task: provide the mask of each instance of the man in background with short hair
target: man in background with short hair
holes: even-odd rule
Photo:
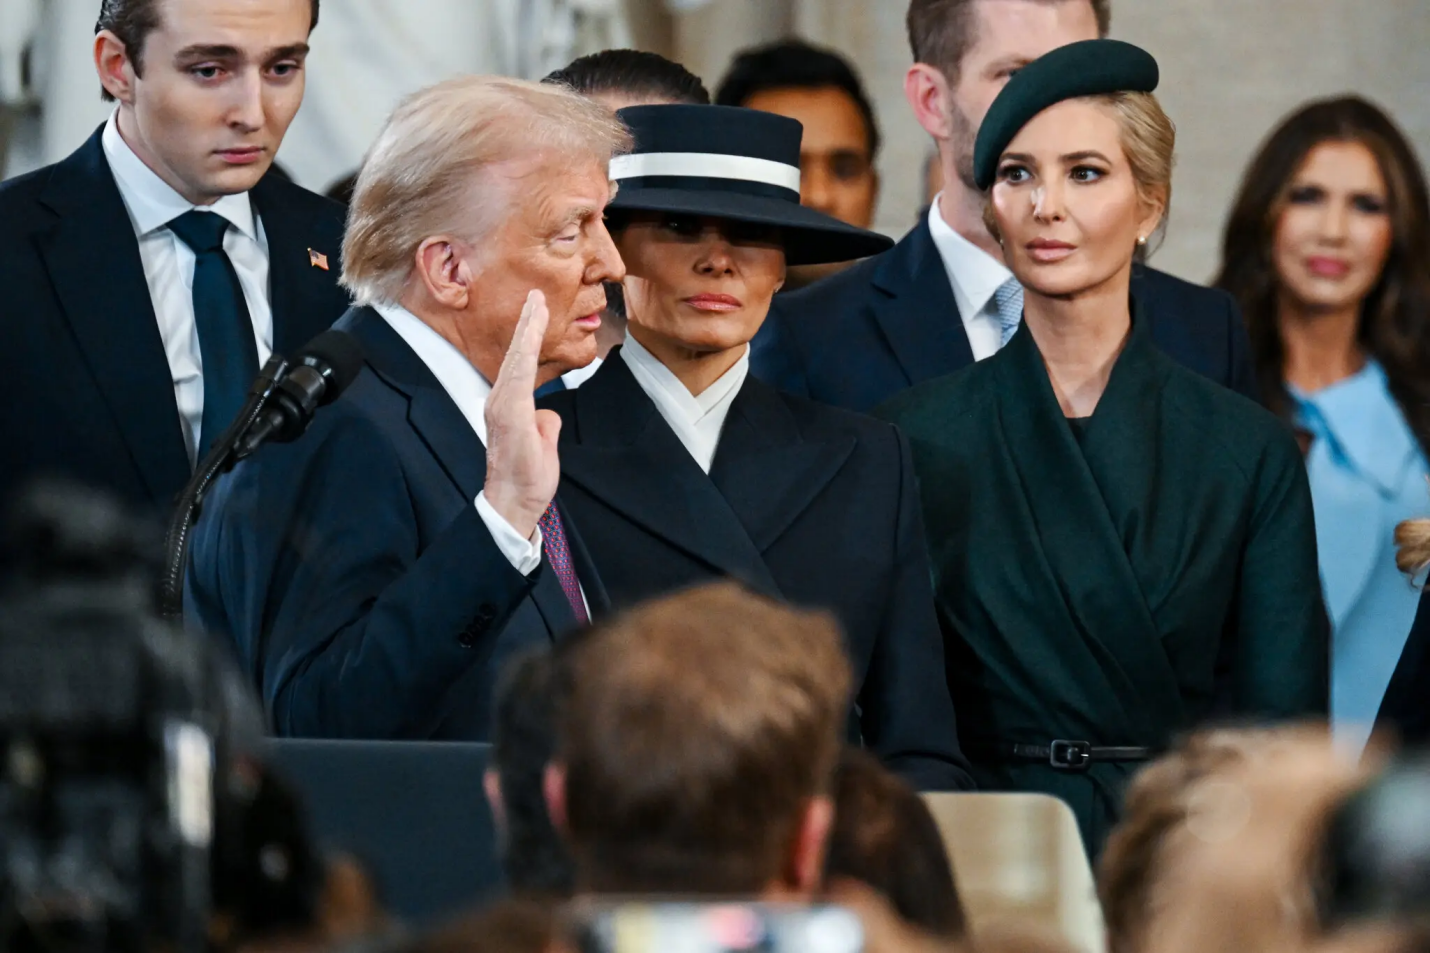
[[[858,411],[870,410],[912,385],[953,372],[999,352],[1022,322],[1022,289],[1003,262],[1001,250],[983,222],[984,193],[973,184],[972,159],[977,131],[987,110],[1014,72],[1055,48],[1108,34],[1111,0],[909,0],[907,24],[914,61],[905,78],[905,95],[919,123],[936,141],[945,185],[924,219],[892,249],[799,292],[777,297],[768,319],[752,346],[751,369],[757,376],[786,391]],[[1132,293],[1149,319],[1153,339],[1173,360],[1257,400],[1248,339],[1235,301],[1225,292],[1204,288],[1139,264],[1133,267]]]
[[[801,155],[801,203],[858,227],[869,228],[873,222],[879,191],[879,178],[874,166],[880,146],[879,126],[863,84],[853,66],[838,53],[797,40],[784,40],[739,52],[717,90],[715,100],[718,105],[746,107],[794,118],[802,124]],[[847,267],[847,262],[830,265],[791,268],[785,290],[793,290]]]
[[[570,689],[560,716],[559,756],[546,781],[552,817],[565,831],[577,864],[578,890],[609,894],[737,896],[807,902],[820,886],[826,842],[833,818],[831,787],[849,701],[851,676],[837,624],[828,615],[784,607],[725,583],[654,600],[607,621],[573,647],[568,670]]]
[[[562,84],[605,105],[613,111],[636,105],[665,104],[709,105],[711,98],[702,81],[683,66],[655,53],[629,49],[611,49],[581,57],[542,78],[542,82]]]
[[[61,475],[116,492],[124,501],[154,513],[165,512],[200,460],[237,413],[258,370],[273,350],[290,357],[343,313],[348,297],[338,286],[343,219],[341,207],[286,181],[273,169],[274,158],[303,99],[309,34],[318,20],[319,0],[101,0],[93,55],[104,98],[117,103],[109,121],[65,161],[0,185],[0,282],[7,300],[0,322],[0,403],[11,409],[0,426],[7,462],[0,469],[0,500],[30,475]]]

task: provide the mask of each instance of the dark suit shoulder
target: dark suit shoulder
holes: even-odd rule
[[[405,399],[394,393],[369,368],[365,367],[338,399],[317,413],[307,431],[298,439],[288,443],[269,443],[235,468],[235,474],[248,473],[251,477],[263,472],[290,473],[312,469],[352,470],[371,476],[372,468],[388,458],[400,462],[400,455],[390,435],[405,421]]]
[[[1222,320],[1232,313],[1235,303],[1233,297],[1227,292],[1221,289],[1204,286],[1149,267],[1138,267],[1134,276],[1139,288],[1152,304],[1164,299],[1176,299],[1191,313],[1203,313],[1214,312]]]
[[[761,387],[773,394],[784,403],[802,434],[808,437],[832,436],[838,434],[846,434],[861,439],[875,439],[889,435],[891,428],[890,423],[872,416],[784,392],[752,377],[747,380],[745,387]]]
[[[35,238],[54,228],[60,218],[41,201],[54,167],[52,166],[0,183],[0,273],[6,285],[6,294],[15,302],[32,298],[39,287],[49,287],[38,250]],[[37,316],[32,313],[22,314],[36,307],[31,299],[25,308],[17,307],[0,309],[0,314],[32,320]]]
[[[48,183],[55,166],[50,165],[4,181],[0,181],[0,209],[9,210],[18,208],[37,199]]]
[[[788,323],[809,320],[825,321],[854,313],[867,297],[876,271],[890,252],[885,252],[864,260],[801,289],[776,296],[771,307],[770,319]]]
[[[346,219],[346,208],[341,204],[325,196],[302,187],[292,182],[271,176],[264,180],[262,187],[270,191],[272,197],[290,210],[305,214],[330,224],[337,223],[340,228]]]
[[[12,241],[36,227],[37,223],[55,219],[54,213],[45,208],[39,199],[49,184],[53,172],[56,167],[52,165],[5,181],[0,183],[0,224],[0,242]]]
[[[340,254],[347,210],[344,206],[328,198],[283,179],[269,174],[251,192],[259,214],[268,223],[276,221],[312,230],[311,240],[322,245],[321,250],[332,256]]]
[[[974,363],[953,373],[920,383],[898,394],[874,410],[875,415],[894,424],[912,440],[940,440],[948,435],[950,425],[990,400],[996,391],[992,359]]]
[[[751,377],[745,385],[766,388],[783,402],[804,440],[815,442],[850,439],[854,441],[854,456],[874,465],[878,472],[898,471],[905,453],[903,435],[895,423],[867,414],[845,409],[781,391]]]
[[[1202,436],[1214,446],[1219,447],[1254,486],[1267,474],[1285,474],[1304,467],[1302,454],[1291,430],[1284,421],[1259,404],[1187,368],[1168,360],[1165,393],[1169,408],[1180,420],[1175,429]]]

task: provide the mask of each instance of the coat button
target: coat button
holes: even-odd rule
[[[472,648],[476,641],[477,635],[470,626],[460,633],[457,640],[460,646],[464,648]]]

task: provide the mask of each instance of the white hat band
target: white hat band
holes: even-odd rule
[[[611,159],[609,170],[610,179],[618,181],[626,179],[650,177],[685,177],[726,179],[753,182],[779,187],[798,193],[800,189],[800,168],[775,161],[745,156],[704,153],[645,153],[618,156]]]

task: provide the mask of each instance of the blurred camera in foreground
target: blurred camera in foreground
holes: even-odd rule
[[[132,519],[112,499],[73,485],[53,483],[34,486],[18,499],[6,527],[3,584],[0,588],[0,846],[0,949],[207,951],[311,922],[322,875],[292,798],[273,783],[256,758],[263,732],[262,716],[237,673],[211,642],[163,623],[154,612],[159,530]]]

